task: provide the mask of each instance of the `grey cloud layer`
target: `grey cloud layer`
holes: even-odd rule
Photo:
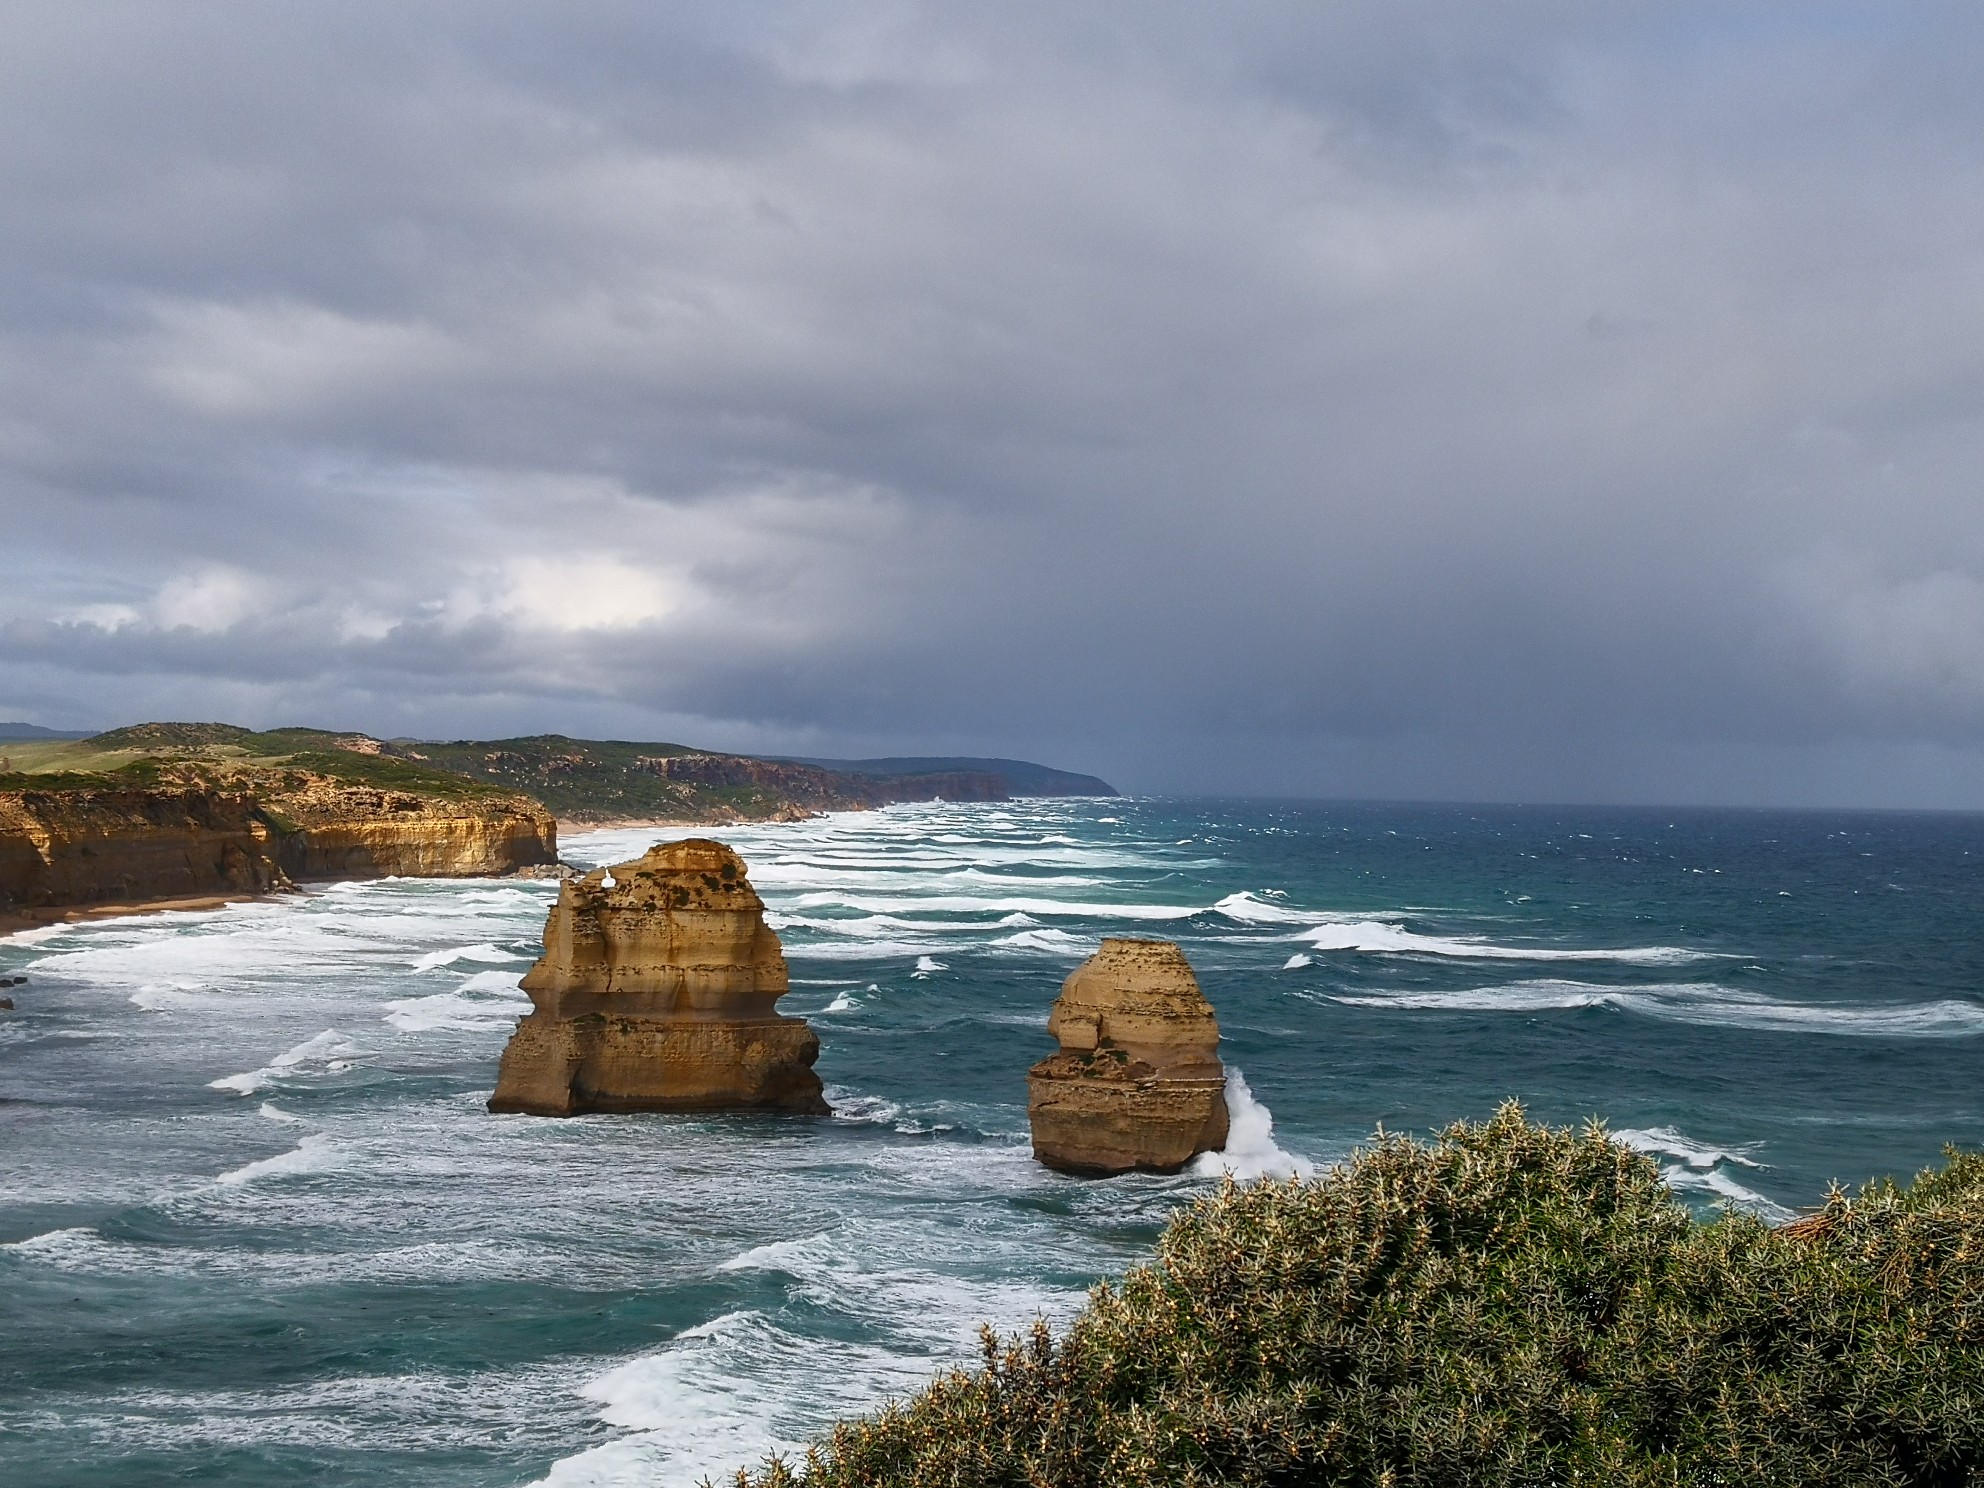
[[[1976,520],[1984,337],[1981,22],[1965,7],[1095,5],[649,6],[109,5],[19,12],[0,72],[0,512],[11,552],[0,607],[0,708],[59,722],[202,714],[439,734],[546,728],[685,736],[743,748],[1032,752],[1157,788],[1984,804],[1984,533]]]

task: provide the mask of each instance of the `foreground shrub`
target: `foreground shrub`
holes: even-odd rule
[[[1031,1336],[1002,1342],[986,1332],[982,1368],[946,1374],[915,1398],[836,1428],[797,1465],[774,1459],[738,1488],[1032,1488],[1036,1485],[1331,1484],[1447,1488],[1463,1485],[1906,1485],[1984,1488],[1984,1154],[1957,1155],[1906,1188],[1880,1182],[1780,1231],[1740,1214],[1699,1225],[1664,1186],[1655,1164],[1592,1127],[1580,1133],[1533,1127],[1513,1104],[1482,1125],[1456,1124],[1430,1145],[1387,1136],[1323,1179],[1229,1187],[1174,1217],[1151,1264],[1101,1287],[1061,1341],[1037,1324]]]

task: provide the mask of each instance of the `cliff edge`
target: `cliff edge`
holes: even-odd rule
[[[548,810],[526,797],[343,747],[321,748],[330,735],[281,740],[288,751],[252,753],[235,739],[204,737],[201,730],[270,740],[216,725],[154,725],[64,747],[63,768],[0,774],[0,917],[34,920],[105,905],[139,906],[160,901],[251,896],[307,880],[403,876],[490,876],[556,862],[556,824]]]

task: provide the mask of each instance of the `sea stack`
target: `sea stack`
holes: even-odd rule
[[[694,839],[657,845],[641,858],[566,881],[545,925],[545,953],[520,983],[534,1003],[505,1049],[490,1110],[562,1116],[595,1111],[698,1111],[752,1109],[828,1114],[815,1064],[819,1040],[804,1020],[779,1015],[773,1005],[788,989],[787,965],[740,856],[718,842]]]
[[[1228,1132],[1223,1069],[1217,1054],[1219,1031],[1214,1013],[1178,945],[1162,941],[1105,938],[1099,951],[1067,978],[1048,1022],[1061,1050],[1032,1067],[1029,1076],[1029,1114],[1035,1158],[1049,1167],[1076,1174],[1107,1175],[1131,1171],[1176,1172],[1198,1153],[1223,1149]]]

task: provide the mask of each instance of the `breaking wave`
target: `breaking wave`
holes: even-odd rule
[[[243,1095],[251,1094],[286,1076],[303,1076],[324,1073],[343,1073],[362,1052],[348,1037],[335,1029],[327,1029],[271,1060],[269,1064],[257,1070],[223,1077],[208,1082],[208,1088],[231,1091]]]
[[[1913,1004],[1796,1003],[1717,983],[1654,983],[1617,986],[1562,980],[1543,979],[1448,991],[1411,991],[1328,995],[1328,1000],[1345,1005],[1388,1009],[1526,1013],[1599,1007],[1670,1021],[1764,1031],[1825,1033],[1838,1035],[1931,1038],[1970,1037],[1984,1032],[1984,1004],[1955,999]]]
[[[1313,1176],[1316,1167],[1310,1160],[1285,1151],[1274,1141],[1272,1112],[1254,1096],[1243,1074],[1236,1067],[1227,1067],[1225,1095],[1229,1118],[1229,1135],[1223,1151],[1202,1153],[1195,1161],[1192,1170],[1196,1176],[1214,1178],[1227,1175],[1243,1181],[1269,1177],[1280,1178]]]
[[[287,1152],[252,1162],[217,1176],[214,1182],[224,1187],[236,1187],[266,1177],[306,1175],[327,1172],[342,1166],[347,1154],[322,1133],[315,1133],[302,1138],[296,1147]]]
[[[1671,946],[1584,949],[1506,945],[1481,939],[1431,936],[1408,931],[1399,923],[1366,921],[1320,925],[1297,936],[1322,951],[1431,955],[1456,958],[1549,961],[1616,962],[1650,965],[1677,964],[1715,958],[1716,953]]]
[[[1747,1154],[1759,1144],[1746,1144],[1733,1150],[1698,1143],[1671,1127],[1647,1129],[1625,1129],[1613,1133],[1614,1139],[1657,1159],[1674,1159],[1662,1164],[1662,1177],[1669,1187],[1680,1193],[1696,1193],[1724,1200],[1775,1225],[1795,1217],[1794,1212],[1746,1186],[1726,1171],[1729,1166],[1761,1171],[1765,1165]]]

